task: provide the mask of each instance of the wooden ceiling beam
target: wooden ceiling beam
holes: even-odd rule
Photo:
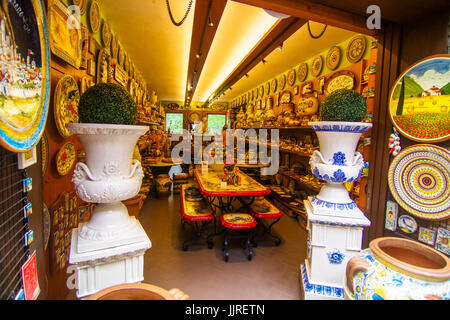
[[[203,105],[205,107],[213,100],[217,98],[243,77],[269,54],[278,47],[308,21],[294,17],[290,17],[285,19],[280,19],[264,36],[252,49],[247,55],[236,67],[218,88],[214,92]]]
[[[349,12],[341,9],[328,6],[317,3],[310,0],[232,0],[241,3],[254,6],[307,20],[334,26],[358,33],[362,33],[367,35],[374,36],[378,34],[379,30],[367,28],[367,20],[368,16],[361,15]]]
[[[189,58],[184,105],[189,105],[196,89],[201,73],[210,49],[217,29],[227,2],[227,0],[196,0],[193,25]]]

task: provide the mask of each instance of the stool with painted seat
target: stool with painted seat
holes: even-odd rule
[[[187,222],[194,230],[194,237],[184,241],[182,247],[184,251],[187,251],[189,243],[199,239],[205,240],[210,250],[213,246],[212,235],[205,236],[205,232],[208,225],[213,222],[215,227],[215,213],[207,202],[196,190],[198,190],[196,186],[191,184],[185,184],[180,187],[181,220],[182,226],[184,230]]]
[[[273,225],[279,221],[283,214],[278,208],[269,201],[263,197],[256,197],[252,203],[248,207],[249,213],[255,218],[259,225],[261,225],[264,231],[259,235],[255,235],[259,238],[263,237],[266,234],[270,235],[274,239],[277,246],[281,244],[281,238],[277,236],[272,233],[272,229]],[[264,219],[275,219],[267,226],[261,221]],[[249,203],[249,199],[241,199],[244,204]]]
[[[223,242],[224,260],[227,261],[229,260],[229,254],[228,250],[230,231],[246,231],[246,238],[243,242],[242,248],[246,251],[248,260],[251,260],[254,254],[251,241],[253,236],[253,231],[257,225],[256,221],[250,214],[246,213],[227,213],[220,216],[221,223],[224,228],[223,232],[224,232]]]

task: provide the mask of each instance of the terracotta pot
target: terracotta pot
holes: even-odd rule
[[[445,255],[430,247],[415,241],[392,237],[383,237],[374,240],[369,244],[369,248],[362,251],[359,256],[350,259],[347,265],[344,281],[344,290],[348,299],[365,300],[406,300],[415,299],[441,300],[450,298],[450,260]]]
[[[175,288],[168,291],[160,287],[144,283],[135,283],[131,284],[126,284],[118,285],[106,288],[88,297],[87,300],[185,300],[189,299],[189,296],[179,289]]]

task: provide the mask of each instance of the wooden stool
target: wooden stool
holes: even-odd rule
[[[249,214],[245,213],[228,213],[221,215],[221,223],[224,228],[224,234],[223,245],[224,257],[225,261],[229,261],[228,242],[229,230],[247,230],[247,239],[243,243],[243,249],[247,252],[247,256],[248,260],[251,260],[253,256],[253,251],[251,243],[253,229],[256,227],[257,223],[255,219]]]
[[[185,224],[188,223],[191,225],[195,232],[195,236],[183,242],[182,248],[185,252],[188,248],[188,243],[198,239],[202,239],[206,241],[209,249],[213,248],[213,242],[211,236],[205,236],[204,232],[207,226],[213,220],[215,226],[215,214],[205,199],[201,198],[191,197],[186,197],[185,191],[187,187],[192,187],[189,185],[181,185],[180,192],[181,214],[181,223],[184,230]],[[196,200],[194,201],[189,201],[189,199]]]

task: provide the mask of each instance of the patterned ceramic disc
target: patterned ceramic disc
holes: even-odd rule
[[[329,70],[335,70],[338,66],[340,62],[341,58],[341,51],[339,47],[335,46],[333,46],[329,51],[326,58],[326,64]]]
[[[95,0],[91,3],[89,10],[89,24],[91,28],[92,33],[95,34],[99,31],[100,27],[101,18],[100,15],[100,9],[97,1]]]
[[[279,89],[282,90],[285,88],[286,80],[286,75],[284,74],[280,76],[278,81],[279,83]]]
[[[318,76],[321,73],[323,65],[323,61],[322,56],[318,56],[314,58],[311,64],[311,72],[314,77]]]
[[[423,219],[434,220],[441,220],[450,217],[450,152],[438,146],[426,144],[417,144],[404,149],[395,157],[390,166],[389,171],[389,186],[392,194],[396,201],[406,210],[411,214]]]
[[[267,82],[265,85],[264,92],[265,90],[265,95],[269,95],[270,93],[270,82]]]
[[[66,127],[67,124],[72,122],[74,123],[78,123],[78,105],[80,97],[80,94],[77,82],[75,80],[71,75],[66,75],[60,79],[55,90],[54,97],[54,116],[56,124],[58,131],[63,138],[69,138],[72,134]]]
[[[346,55],[349,62],[354,63],[355,63],[359,62],[364,54],[366,46],[366,41],[364,36],[359,35],[352,38],[347,47]]]
[[[57,172],[61,175],[63,176],[69,173],[74,165],[76,161],[77,154],[76,149],[74,144],[70,142],[66,142],[61,148],[58,152],[56,158],[56,162]]]
[[[290,69],[287,75],[287,83],[289,86],[293,86],[295,82],[296,75],[295,73],[295,69],[291,69],[291,71]]]
[[[270,85],[270,89],[272,93],[275,93],[277,88],[277,80],[275,77],[273,80],[272,78]]]
[[[308,65],[306,63],[302,63],[299,67],[298,70],[298,74],[297,74],[299,82],[304,82],[306,80],[308,72]]]

